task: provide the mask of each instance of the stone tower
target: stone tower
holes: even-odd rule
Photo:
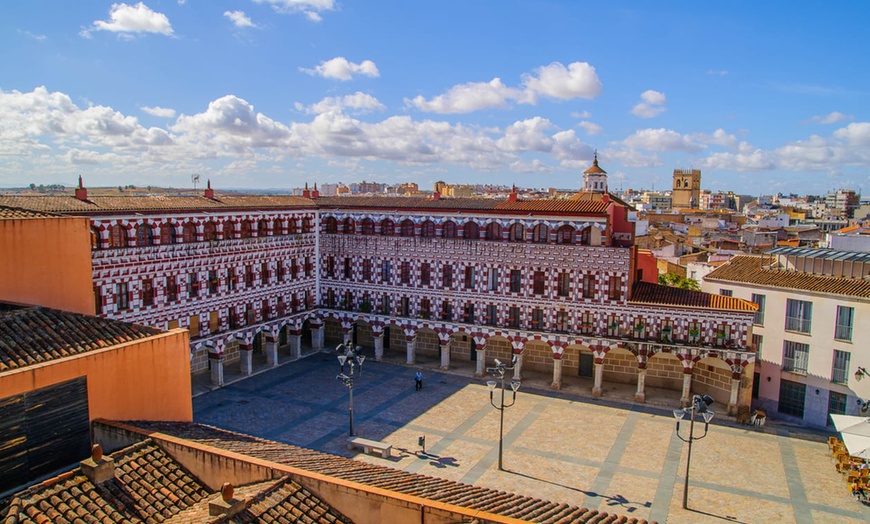
[[[673,185],[672,208],[676,209],[680,208],[685,209],[698,209],[700,202],[701,171],[696,169],[675,169],[673,175]]]
[[[583,191],[605,193],[608,191],[607,184],[607,173],[603,169],[599,167],[597,157],[597,150],[594,155],[593,165],[583,172]]]

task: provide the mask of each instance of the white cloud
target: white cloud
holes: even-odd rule
[[[320,13],[327,11],[332,11],[336,9],[335,0],[254,0],[256,3],[272,5],[273,9],[277,12],[285,14],[301,13],[311,21],[316,22],[321,22],[322,20]]]
[[[603,130],[601,125],[588,121],[581,121],[576,125],[581,128],[589,135],[598,135],[602,133]]]
[[[384,105],[374,97],[368,94],[359,92],[341,97],[326,97],[320,101],[310,106],[305,106],[299,103],[295,105],[296,109],[312,114],[318,114],[332,111],[335,112],[340,112],[346,109],[350,109],[358,113],[364,113],[374,111],[380,111],[385,109]]]
[[[337,57],[330,60],[322,62],[313,69],[300,68],[301,71],[313,76],[317,76],[344,81],[351,80],[354,75],[362,75],[376,78],[380,76],[379,71],[375,63],[370,60],[365,60],[358,64],[349,61],[343,57]]]
[[[587,119],[592,117],[591,113],[587,110],[583,110],[585,111],[579,111],[571,112],[570,115],[572,118],[581,119]]]
[[[26,30],[17,29],[18,33],[26,36],[34,40],[41,42],[47,40],[47,36],[42,34],[36,34]]]
[[[156,117],[165,118],[174,118],[176,114],[176,110],[169,108],[165,108],[157,106],[151,107],[145,106],[141,106],[141,109],[148,114]]]
[[[623,144],[632,149],[637,149],[649,151],[672,151],[695,152],[702,150],[704,146],[696,140],[691,137],[669,129],[660,128],[658,129],[643,129],[636,132],[623,140]]]
[[[663,93],[653,90],[647,90],[641,94],[641,102],[637,104],[631,109],[631,113],[641,118],[651,118],[656,116],[665,111],[666,98]]]
[[[499,108],[506,107],[509,100],[519,100],[522,96],[522,92],[516,89],[506,87],[498,77],[489,82],[470,83],[453,86],[447,93],[439,95],[428,101],[422,96],[418,96],[411,100],[405,100],[406,105],[411,105],[423,111],[443,114],[454,113],[467,113],[483,109],[495,107]]]
[[[549,152],[553,146],[553,139],[545,135],[545,131],[553,126],[550,121],[541,117],[536,117],[522,121],[518,121],[507,127],[502,138],[496,142],[499,148],[506,151],[518,152],[519,151],[526,151]]]
[[[243,11],[238,10],[234,11],[224,11],[223,16],[229,19],[233,24],[237,28],[257,28],[258,26],[252,22],[252,21]]]
[[[848,145],[865,147],[870,146],[870,122],[858,122],[856,123],[850,123],[849,125],[834,132],[834,136],[838,138],[846,141]]]
[[[725,76],[729,74],[729,71],[725,70],[717,70],[711,69],[706,72],[706,74],[713,76]]]
[[[454,86],[442,95],[438,95],[429,100],[422,96],[418,96],[411,100],[405,99],[405,104],[423,111],[443,114],[454,113],[466,113],[491,108],[507,108],[510,102],[525,104],[535,104],[540,95],[556,99],[593,98],[600,93],[601,85],[593,67],[584,62],[575,62],[566,67],[560,63],[556,62],[536,69],[537,76],[525,73],[522,78],[522,86],[515,88],[506,86],[499,77],[487,82],[471,82]]]
[[[835,111],[825,115],[819,115],[811,117],[810,121],[815,123],[826,124],[833,124],[852,120],[854,119],[853,115],[844,114],[840,112]]]
[[[152,10],[142,2],[135,5],[128,5],[124,3],[114,4],[110,8],[108,21],[98,20],[94,22],[91,28],[83,30],[80,35],[86,38],[91,38],[90,31],[106,31],[118,33],[123,36],[130,37],[139,33],[154,33],[170,36],[174,33],[168,18],[163,14]]]

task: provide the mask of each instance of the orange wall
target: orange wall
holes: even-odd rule
[[[90,419],[192,421],[192,398],[191,393],[189,335],[187,329],[176,329],[152,337],[24,368],[0,374],[0,399],[84,376],[86,377]]]
[[[23,219],[0,219],[0,300],[48,307],[85,314],[94,314],[93,281],[91,260],[89,219],[80,217],[48,217]]]
[[[643,269],[643,274],[642,281],[650,283],[658,283],[658,275],[657,260],[650,250],[638,249],[636,261],[636,269]]]

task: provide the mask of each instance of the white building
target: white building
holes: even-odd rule
[[[829,423],[829,414],[858,414],[870,395],[870,379],[865,370],[870,369],[870,355],[865,346],[870,336],[870,254],[854,252],[783,247],[774,249],[761,256],[738,256],[704,278],[701,290],[755,301],[760,307],[754,322],[752,337],[757,354],[753,391],[753,405],[766,411],[768,416],[822,428]]]

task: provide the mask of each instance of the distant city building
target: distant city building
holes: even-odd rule
[[[672,205],[672,197],[668,194],[657,192],[647,191],[642,194],[641,199],[645,211],[663,211],[671,209]]]
[[[400,194],[414,194],[419,192],[418,184],[411,182],[407,183],[403,183],[398,185],[395,191]]]
[[[700,201],[701,171],[694,169],[675,169],[673,175],[673,183],[672,204],[674,209],[695,209],[699,207]]]
[[[584,171],[583,176],[583,190],[586,191],[606,193],[608,191],[607,178],[607,173],[599,166],[596,152],[594,156],[593,165]]]
[[[860,195],[852,190],[847,190],[839,189],[834,193],[830,193],[825,196],[825,205],[829,215],[838,216],[842,218],[854,218],[855,211],[860,205]]]

